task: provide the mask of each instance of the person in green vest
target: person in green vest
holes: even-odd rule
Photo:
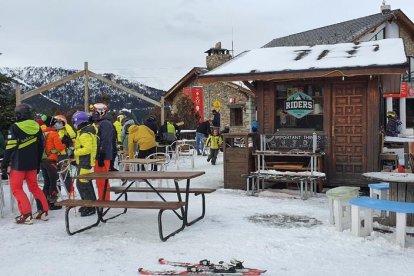
[[[159,139],[161,144],[169,145],[173,143],[173,142],[177,140],[177,132],[179,132],[179,127],[175,124],[173,122],[171,118],[168,118],[160,128],[159,132]]]

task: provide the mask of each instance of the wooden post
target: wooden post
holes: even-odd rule
[[[89,113],[89,85],[88,87],[89,81],[89,77],[88,62],[84,62],[84,69],[85,73],[84,80],[84,106],[85,112]]]
[[[20,104],[21,104],[21,88],[20,84],[17,84],[16,87],[15,97],[16,99],[16,106]]]
[[[164,96],[162,96],[161,99],[161,125],[163,125],[165,120],[165,112],[164,107],[165,103]]]

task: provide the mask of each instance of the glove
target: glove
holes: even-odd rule
[[[71,146],[72,142],[72,140],[66,135],[65,134],[62,138],[62,140],[61,140],[63,144],[65,144],[67,148]]]
[[[99,152],[98,155],[98,166],[100,167],[104,167],[105,165],[104,161],[105,159],[105,153],[103,152]]]

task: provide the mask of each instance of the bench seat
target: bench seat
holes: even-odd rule
[[[145,209],[149,209],[170,210],[175,210],[185,205],[185,202],[174,202],[152,201],[113,201],[91,200],[84,200],[69,199],[54,203],[58,206],[75,207],[85,207],[108,208],[124,208]]]
[[[185,228],[187,222],[184,216],[184,207],[186,206],[186,202],[156,201],[114,201],[68,199],[54,203],[58,206],[66,206],[65,219],[66,230],[69,235],[73,235],[94,227],[98,226],[100,222],[105,222],[127,212],[127,208],[138,209],[154,209],[159,210],[158,215],[158,224],[159,236],[162,241],[165,241],[172,236],[181,231]],[[75,207],[82,207],[97,208],[97,221],[91,225],[85,227],[75,231],[70,231],[69,216],[69,211]],[[181,222],[181,224],[179,228],[166,236],[163,235],[162,219],[162,215],[165,210],[172,210],[177,216]],[[105,214],[112,208],[122,208],[125,210],[121,213],[108,218],[104,219]],[[176,209],[181,209],[181,215],[177,213]],[[107,208],[104,212],[103,208]]]
[[[127,193],[156,193],[161,199],[166,200],[162,197],[161,193],[177,193],[176,188],[158,188],[155,190],[151,188],[147,187],[130,187],[118,186],[109,187],[111,191],[117,194],[122,194],[118,197],[124,196],[126,202],[128,199]],[[205,217],[205,194],[213,192],[217,190],[213,188],[190,188],[188,192],[196,196],[201,195],[202,201],[202,206],[201,215],[191,221],[186,220],[186,226],[190,226]],[[185,198],[186,206],[186,210],[188,207],[189,197]],[[187,189],[179,188],[180,193],[185,193]],[[181,196],[179,195],[178,199],[181,201]]]
[[[211,193],[215,191],[216,191],[216,189],[210,188],[190,188],[189,191],[191,193],[198,194]],[[154,190],[150,188],[146,187],[130,187],[127,192],[154,192]],[[117,193],[120,193],[125,191],[126,187],[120,186],[112,186],[111,188],[110,186],[110,191]],[[157,191],[161,193],[176,193],[176,189],[174,188],[157,188]],[[180,193],[185,193],[185,189],[184,188],[180,188]]]
[[[372,222],[373,224],[373,219],[372,210],[378,210],[392,212],[396,212],[396,241],[398,245],[405,247],[406,227],[406,222],[407,214],[411,214],[414,213],[414,203],[408,202],[401,202],[391,201],[367,197],[359,197],[349,200],[349,204],[351,205],[351,225],[352,233],[357,236],[366,236],[370,235],[373,229]]]

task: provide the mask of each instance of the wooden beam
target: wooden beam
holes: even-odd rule
[[[243,84],[247,86],[252,92],[256,94],[257,91],[255,87],[248,81],[243,81]]]
[[[142,99],[143,100],[153,104],[159,107],[161,107],[161,103],[154,100],[148,97],[138,93],[137,92],[123,86],[101,76],[91,71],[88,71],[88,72],[90,76],[95,78],[116,88],[129,94]]]
[[[21,104],[21,88],[20,84],[17,84],[16,87],[15,97],[16,99],[16,106],[20,104]]]
[[[88,62],[85,62],[84,65],[84,74],[85,72],[84,79],[84,111],[87,112],[89,111],[89,81],[88,66]]]
[[[21,95],[21,99],[20,100],[22,101],[31,97],[37,95],[41,93],[57,87],[67,82],[78,78],[83,76],[85,72],[83,71],[79,71],[66,77],[38,88],[30,91]]]

